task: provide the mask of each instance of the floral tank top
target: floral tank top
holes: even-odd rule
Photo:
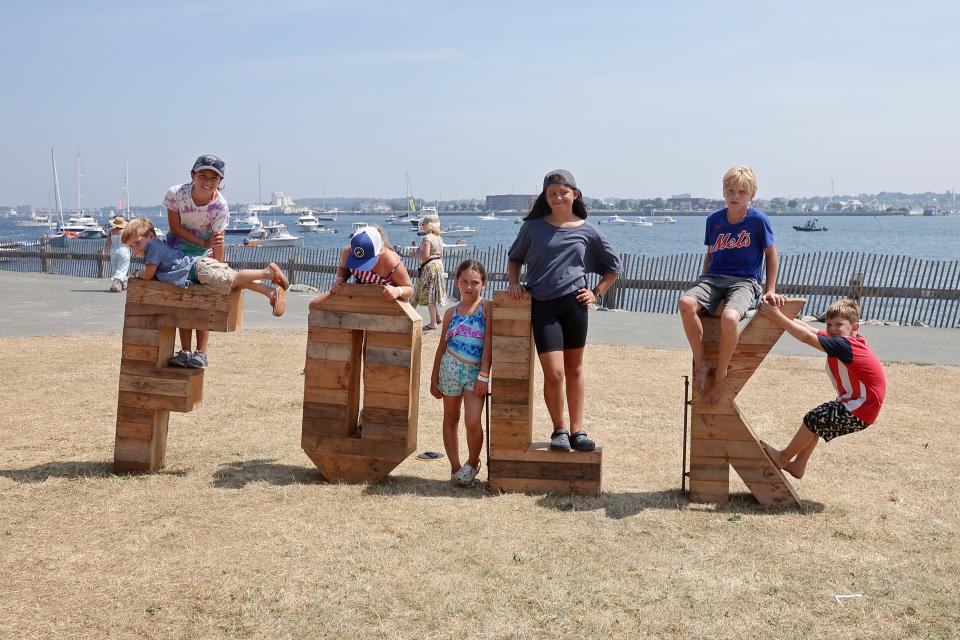
[[[482,302],[473,314],[466,316],[460,314],[460,305],[457,306],[451,319],[446,333],[447,349],[457,357],[469,362],[480,363],[482,358],[486,325]]]

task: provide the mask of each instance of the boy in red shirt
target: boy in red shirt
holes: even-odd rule
[[[826,370],[838,392],[836,400],[822,404],[806,414],[803,424],[785,449],[779,451],[766,443],[761,442],[765,451],[777,467],[786,471],[798,479],[802,477],[808,460],[821,436],[827,442],[835,437],[856,432],[866,428],[876,420],[885,396],[886,382],[881,363],[858,332],[860,327],[860,307],[855,301],[841,299],[830,306],[826,314],[826,330],[817,331],[803,322],[786,317],[779,308],[762,301],[758,311],[781,327],[797,339],[827,354]]]

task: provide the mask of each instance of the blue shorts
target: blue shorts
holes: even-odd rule
[[[444,353],[440,360],[438,388],[444,396],[457,397],[461,396],[464,391],[473,391],[477,377],[480,371],[480,363],[474,364],[468,364],[454,358],[448,353]]]

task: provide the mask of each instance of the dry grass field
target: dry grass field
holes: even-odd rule
[[[376,487],[325,484],[299,445],[305,336],[299,332],[245,330],[213,335],[202,408],[190,414],[171,414],[166,469],[156,475],[114,476],[111,471],[120,335],[0,339],[0,638],[804,638],[951,638],[960,635],[960,553],[958,549],[960,458],[956,397],[960,368],[890,364],[888,402],[875,427],[817,448],[804,480],[793,483],[804,503],[801,510],[763,509],[744,493],[722,508],[687,504],[679,493],[683,379],[689,356],[681,351],[592,346],[588,348],[588,430],[605,449],[603,491],[600,497],[501,495],[449,486],[447,461],[418,462],[411,457]],[[782,447],[807,409],[832,395],[819,358],[770,357],[741,396],[740,404],[761,436]],[[441,450],[441,404],[429,396],[427,382],[437,336],[425,336],[418,450]],[[549,435],[541,406],[540,437]],[[863,594],[837,601],[837,594]]]

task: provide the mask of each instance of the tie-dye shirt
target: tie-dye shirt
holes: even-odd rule
[[[457,306],[449,323],[446,335],[447,349],[457,357],[469,362],[481,363],[486,325],[482,302],[473,314],[468,316],[461,315],[459,305]]]
[[[197,205],[191,196],[193,181],[179,185],[175,185],[170,188],[164,197],[163,204],[168,210],[179,213],[181,225],[199,237],[205,239],[227,228],[229,224],[229,212],[228,203],[218,190],[209,204],[203,206]],[[182,248],[181,244],[190,244],[171,232],[167,237],[167,243],[174,248]]]

